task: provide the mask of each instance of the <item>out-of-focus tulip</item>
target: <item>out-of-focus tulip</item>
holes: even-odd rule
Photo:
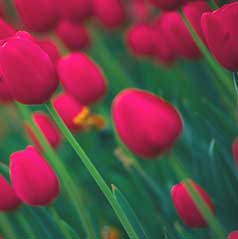
[[[238,231],[234,231],[229,235],[228,239],[238,239]]]
[[[237,27],[238,17],[238,2],[227,4],[215,11],[208,13],[203,14],[201,21],[204,34],[207,43],[210,50],[215,57],[221,65],[229,70],[234,71],[238,71],[238,56],[237,39],[238,31]]]
[[[104,228],[103,226],[102,235],[102,239],[119,239],[121,238],[121,234],[119,230],[116,228],[112,226],[105,226]]]
[[[56,45],[52,40],[48,39],[38,39],[37,42],[40,47],[46,52],[54,64],[55,63],[56,63],[60,57],[60,53],[59,50]]]
[[[50,118],[45,113],[41,112],[37,112],[33,114],[32,117],[34,121],[37,125],[49,143],[53,148],[57,148],[60,144],[62,140],[62,139],[61,135],[58,129]],[[32,129],[29,124],[26,124],[25,126],[28,134],[31,139],[37,147],[38,149],[42,149],[41,144],[39,140]]]
[[[126,13],[125,9],[121,0],[93,0],[93,8],[94,14],[97,18],[105,27],[110,28],[114,28],[118,27],[125,22],[126,18]]]
[[[180,217],[185,224],[190,227],[195,228],[207,227],[207,223],[205,219],[199,210],[191,195],[185,182],[181,182],[181,183],[174,186],[173,187],[171,191],[172,197],[174,204],[175,207]],[[188,182],[197,192],[214,215],[215,211],[215,208],[212,201],[209,196],[201,187],[191,180],[187,180],[187,184]]]
[[[58,0],[59,2],[60,11],[62,19],[68,20],[74,22],[80,22],[91,16],[92,12],[92,0]]]
[[[14,99],[24,104],[41,104],[45,102],[49,99],[56,89],[58,85],[58,80],[55,68],[51,60],[46,52],[41,49],[41,47],[28,37],[28,34],[21,34],[21,36],[17,35],[10,38],[3,42],[0,48],[0,63],[2,70],[2,74],[3,78],[7,83],[9,87],[10,93]]]
[[[181,134],[183,129],[183,125],[182,120],[177,110],[170,104],[163,99],[149,92],[137,89],[127,89],[120,93],[114,100],[112,109],[113,113],[113,120],[118,134],[126,146],[136,154],[142,157],[153,158],[170,149]]]
[[[61,81],[66,91],[68,92],[76,98],[83,104],[86,105],[94,103],[99,100],[103,97],[105,93],[107,88],[107,84],[103,73],[99,67],[86,55],[82,53],[73,53],[68,56],[59,60],[57,70],[58,68],[58,74]]]
[[[100,129],[105,127],[105,122],[103,118],[101,116],[92,114],[87,106],[83,105],[72,96],[69,94],[65,93],[61,93],[61,94],[55,97],[53,101],[53,104],[55,108],[59,115],[67,126],[72,132],[77,132],[93,127]]]
[[[142,24],[137,24],[133,26],[129,29],[126,37],[129,48],[133,51],[134,54],[141,56],[151,56],[154,54],[155,46],[156,40],[155,42],[156,33],[153,27],[148,24]]]
[[[232,148],[233,154],[234,163],[237,168],[238,166],[238,138],[235,138],[233,142]]]
[[[14,0],[15,5],[18,12],[22,21],[27,28],[32,31],[39,32],[44,32],[48,31],[52,29],[57,25],[59,17],[58,0],[39,0],[35,1],[29,0]]]
[[[63,42],[66,46],[67,48],[73,51],[78,51],[83,49],[89,47],[90,43],[90,39],[89,34],[86,28],[80,23],[72,23],[68,21],[62,21],[58,26],[56,30],[56,32],[58,36]]]
[[[162,10],[172,10],[176,9],[181,6],[187,2],[189,2],[189,0],[150,0],[151,3],[156,7],[160,8]]]
[[[1,175],[0,176],[0,196],[1,194],[0,201],[0,211],[9,211],[14,210],[18,207],[20,206],[21,202],[19,198],[17,196],[15,192],[6,179]]]
[[[129,14],[134,22],[147,22],[149,19],[151,14],[149,5],[146,0],[132,0],[130,4],[129,13]]]
[[[2,19],[0,17],[0,40],[13,36],[15,33],[15,29]]]
[[[58,196],[60,192],[60,185],[57,176],[51,167],[41,154],[32,146],[28,146],[25,150],[16,152],[11,155],[10,168],[11,179],[16,193],[19,198],[24,202],[30,205],[37,206],[44,206],[49,204],[53,202]]]

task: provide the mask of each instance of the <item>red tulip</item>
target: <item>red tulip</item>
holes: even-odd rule
[[[38,45],[47,53],[53,63],[55,63],[59,60],[60,56],[60,54],[59,50],[56,45],[52,40],[48,39],[40,39],[38,40],[37,41]]]
[[[203,14],[201,21],[202,26],[206,41],[210,50],[220,64],[229,70],[234,71],[238,71],[238,54],[237,41],[238,31],[236,23],[238,22],[238,2],[227,4],[217,10],[210,13]]]
[[[234,138],[236,139],[234,140],[232,148],[233,152],[233,157],[235,166],[238,167],[238,138]]]
[[[160,8],[162,10],[173,10],[178,8],[190,0],[150,0],[151,3],[156,7]]]
[[[149,19],[151,14],[150,13],[150,9],[149,5],[148,5],[146,0],[132,0],[130,4],[130,11],[129,13],[132,18],[135,22],[147,22]]]
[[[181,183],[176,185],[172,188],[171,192],[173,201],[176,209],[180,217],[185,224],[190,227],[195,228],[207,227],[207,223],[205,219],[199,210],[190,193],[184,181]],[[209,196],[201,187],[191,180],[187,181],[197,192],[206,204],[213,214],[215,213],[215,208]]]
[[[83,105],[78,101],[71,95],[66,93],[61,93],[61,94],[55,97],[53,101],[53,104],[55,108],[59,115],[67,126],[72,132],[78,132],[89,128],[94,127],[97,129],[101,129],[105,128],[105,121],[103,117],[102,116],[91,113],[90,110],[87,106]]]
[[[58,0],[39,0],[35,1],[29,0],[14,0],[15,5],[20,17],[24,24],[29,30],[37,32],[45,32],[50,30],[54,28],[56,25],[58,21],[59,16],[58,9]]]
[[[37,112],[32,115],[33,120],[37,125],[49,143],[53,148],[57,148],[60,144],[62,140],[61,134],[60,133],[58,129],[53,122],[45,113],[41,112]],[[29,136],[36,146],[40,149],[42,148],[39,140],[32,129],[29,124],[26,124],[26,130]]]
[[[80,22],[91,16],[92,12],[92,0],[58,0],[60,8],[61,16],[64,19],[69,20],[73,22]]]
[[[126,13],[125,9],[121,0],[93,0],[93,6],[94,14],[103,25],[108,28],[114,28],[118,27],[125,22],[126,18]]]
[[[148,24],[138,24],[136,25],[131,27],[128,32],[127,35],[127,41],[128,45],[133,52],[134,54],[142,56],[151,56],[154,54],[156,39],[156,33],[153,27]]]
[[[13,153],[11,156],[10,169],[11,179],[16,193],[21,200],[26,203],[30,205],[37,206],[45,206],[53,202],[58,196],[60,192],[60,187],[58,179],[55,173],[48,163],[40,153],[32,146],[28,146],[25,150]]]
[[[34,41],[30,39],[30,35],[26,33],[24,34],[17,34],[13,37],[8,39],[1,45],[0,52],[0,62],[2,70],[2,74],[3,78],[7,83],[11,94],[14,99],[24,104],[40,104],[45,102],[49,99],[56,89],[58,85],[58,80],[55,68],[49,57]]]
[[[0,38],[1,40],[12,36],[15,34],[15,29],[2,19],[0,17]]]
[[[20,206],[21,202],[19,198],[17,196],[15,192],[6,179],[1,175],[0,176],[0,193],[1,197],[0,198],[0,211],[9,211],[14,210],[18,207]]]
[[[6,81],[3,78],[2,72],[0,67],[0,101],[3,102],[9,102],[13,101],[13,97],[11,96],[9,86],[8,86]]]
[[[105,93],[107,88],[107,84],[104,75],[99,66],[86,55],[82,53],[74,53],[59,60],[57,70],[58,68],[58,73],[60,80],[67,92],[71,94],[81,102],[81,103],[86,105],[94,103],[99,100],[103,97]]]
[[[161,98],[148,92],[136,89],[127,89],[122,92],[115,98],[112,109],[113,113],[113,120],[118,134],[127,147],[136,154],[142,157],[152,158],[157,156],[170,149],[181,134],[183,129],[182,119],[176,109],[170,104]]]
[[[80,23],[73,23],[66,21],[62,21],[58,26],[56,30],[56,32],[58,36],[63,42],[66,46],[68,48],[73,51],[78,51],[83,49],[89,47],[90,43],[90,39],[89,34],[86,28]]]
[[[228,239],[238,239],[238,231],[234,231],[229,235]]]

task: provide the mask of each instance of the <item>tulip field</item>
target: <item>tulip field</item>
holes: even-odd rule
[[[218,0],[0,0],[0,239],[238,239],[238,5],[238,1]]]

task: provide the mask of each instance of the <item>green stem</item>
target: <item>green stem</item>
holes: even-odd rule
[[[0,224],[2,231],[3,229],[3,234],[4,238],[17,238],[9,220],[5,214],[1,214],[0,217]]]
[[[219,7],[215,0],[209,0],[208,2],[210,6],[212,9],[212,10],[216,10],[218,7],[219,9]]]
[[[16,215],[18,221],[21,225],[21,226],[25,232],[27,236],[27,238],[36,239],[37,239],[35,234],[33,230],[32,231],[32,227],[29,224],[29,223],[24,216],[18,213]]]
[[[83,163],[95,181],[106,198],[112,207],[128,235],[130,239],[139,239],[138,235],[137,234],[133,228],[123,210],[120,205],[114,197],[112,192],[101,175],[93,164],[88,156],[82,148],[69,130],[60,117],[56,111],[51,103],[49,102],[46,106],[48,110],[60,129],[67,140],[80,158]]]
[[[80,220],[86,233],[88,239],[96,239],[96,235],[94,231],[94,228],[92,223],[88,212],[84,204],[84,199],[83,201],[82,196],[80,193],[80,187],[79,185],[75,185],[73,180],[61,161],[58,156],[49,144],[45,137],[37,126],[34,122],[31,115],[31,112],[29,111],[27,106],[17,103],[16,103],[25,120],[29,123],[34,132],[39,140],[48,159],[53,166],[55,168],[61,179],[63,186],[63,187],[71,200],[70,205],[72,202],[77,211],[80,218]]]

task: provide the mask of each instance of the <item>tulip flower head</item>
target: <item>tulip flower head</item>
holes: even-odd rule
[[[90,46],[90,39],[89,34],[87,30],[82,24],[83,23],[72,23],[68,21],[61,21],[56,30],[56,32],[58,36],[66,46],[69,50],[76,51],[78,51],[86,48]]]
[[[30,34],[22,32],[18,33],[13,37],[9,38],[3,42],[0,48],[0,62],[2,75],[3,79],[8,85],[11,96],[16,100],[24,104],[41,104],[49,100],[49,99],[56,89],[58,85],[58,80],[55,68],[51,60],[46,52],[41,49],[41,48],[35,41]]]
[[[1,194],[0,201],[0,211],[10,211],[14,210],[20,206],[21,202],[19,198],[17,196],[14,190],[5,178],[1,175],[0,176],[0,196]]]
[[[229,235],[228,239],[238,239],[238,231],[234,231]]]
[[[207,227],[207,222],[199,210],[197,206],[192,197],[191,193],[189,192],[187,184],[185,182],[181,182],[181,183],[174,186],[173,187],[171,191],[173,202],[178,214],[184,223],[188,226],[192,228],[198,228]],[[209,196],[201,187],[191,180],[187,180],[186,182],[190,184],[190,186],[194,188],[193,189],[197,191],[202,199],[206,204],[213,214],[215,213],[215,208],[212,201]]]
[[[57,69],[59,77],[66,91],[68,92],[83,104],[86,105],[92,104],[98,101],[105,95],[107,88],[107,83],[104,75],[98,65],[85,54],[81,53],[73,53],[59,60]]]
[[[136,22],[147,22],[150,18],[150,9],[149,5],[146,0],[132,0],[130,4],[130,12],[129,12],[131,16],[133,21]]]
[[[114,100],[112,110],[112,115],[116,131],[121,139],[127,147],[137,155],[146,158],[153,158],[158,156],[172,147],[182,132],[183,128],[183,123],[180,115],[175,107],[174,107],[163,99],[149,92],[137,89],[128,89],[121,92]]]
[[[54,148],[58,148],[62,140],[62,137],[59,130],[58,129],[55,125],[53,121],[49,118],[49,116],[42,112],[37,112],[32,115],[32,117],[34,122],[39,128],[47,140],[50,145]],[[42,149],[41,143],[40,142],[30,125],[26,123],[25,125],[26,131],[30,138],[37,147],[38,149]]]
[[[237,27],[238,19],[238,2],[227,4],[220,8],[210,13],[203,14],[201,21],[203,32],[208,46],[211,52],[220,64],[227,69],[231,71],[238,71],[238,54],[237,41],[238,31]]]
[[[162,10],[174,10],[178,8],[190,0],[150,0],[151,3],[156,7],[157,7]]]
[[[15,29],[2,19],[0,17],[0,40],[2,40],[9,37],[13,36],[15,33]]]
[[[29,30],[37,32],[46,32],[52,29],[57,25],[59,18],[58,0],[39,0],[35,1],[29,0],[14,0],[15,5],[21,19],[24,24]]]
[[[93,127],[98,128],[96,129],[101,129],[105,128],[105,120],[99,115],[93,114],[88,107],[82,104],[78,101],[71,95],[67,93],[62,93],[60,94],[54,98],[53,103],[54,106],[59,115],[67,126],[72,132],[79,132],[86,129]]]
[[[28,146],[25,150],[16,152],[11,155],[10,168],[11,180],[13,184],[13,187],[18,197],[24,202],[30,205],[35,206],[45,206],[50,204],[59,196],[60,190],[60,186],[59,181],[57,176],[51,167],[41,154],[32,146]]]

